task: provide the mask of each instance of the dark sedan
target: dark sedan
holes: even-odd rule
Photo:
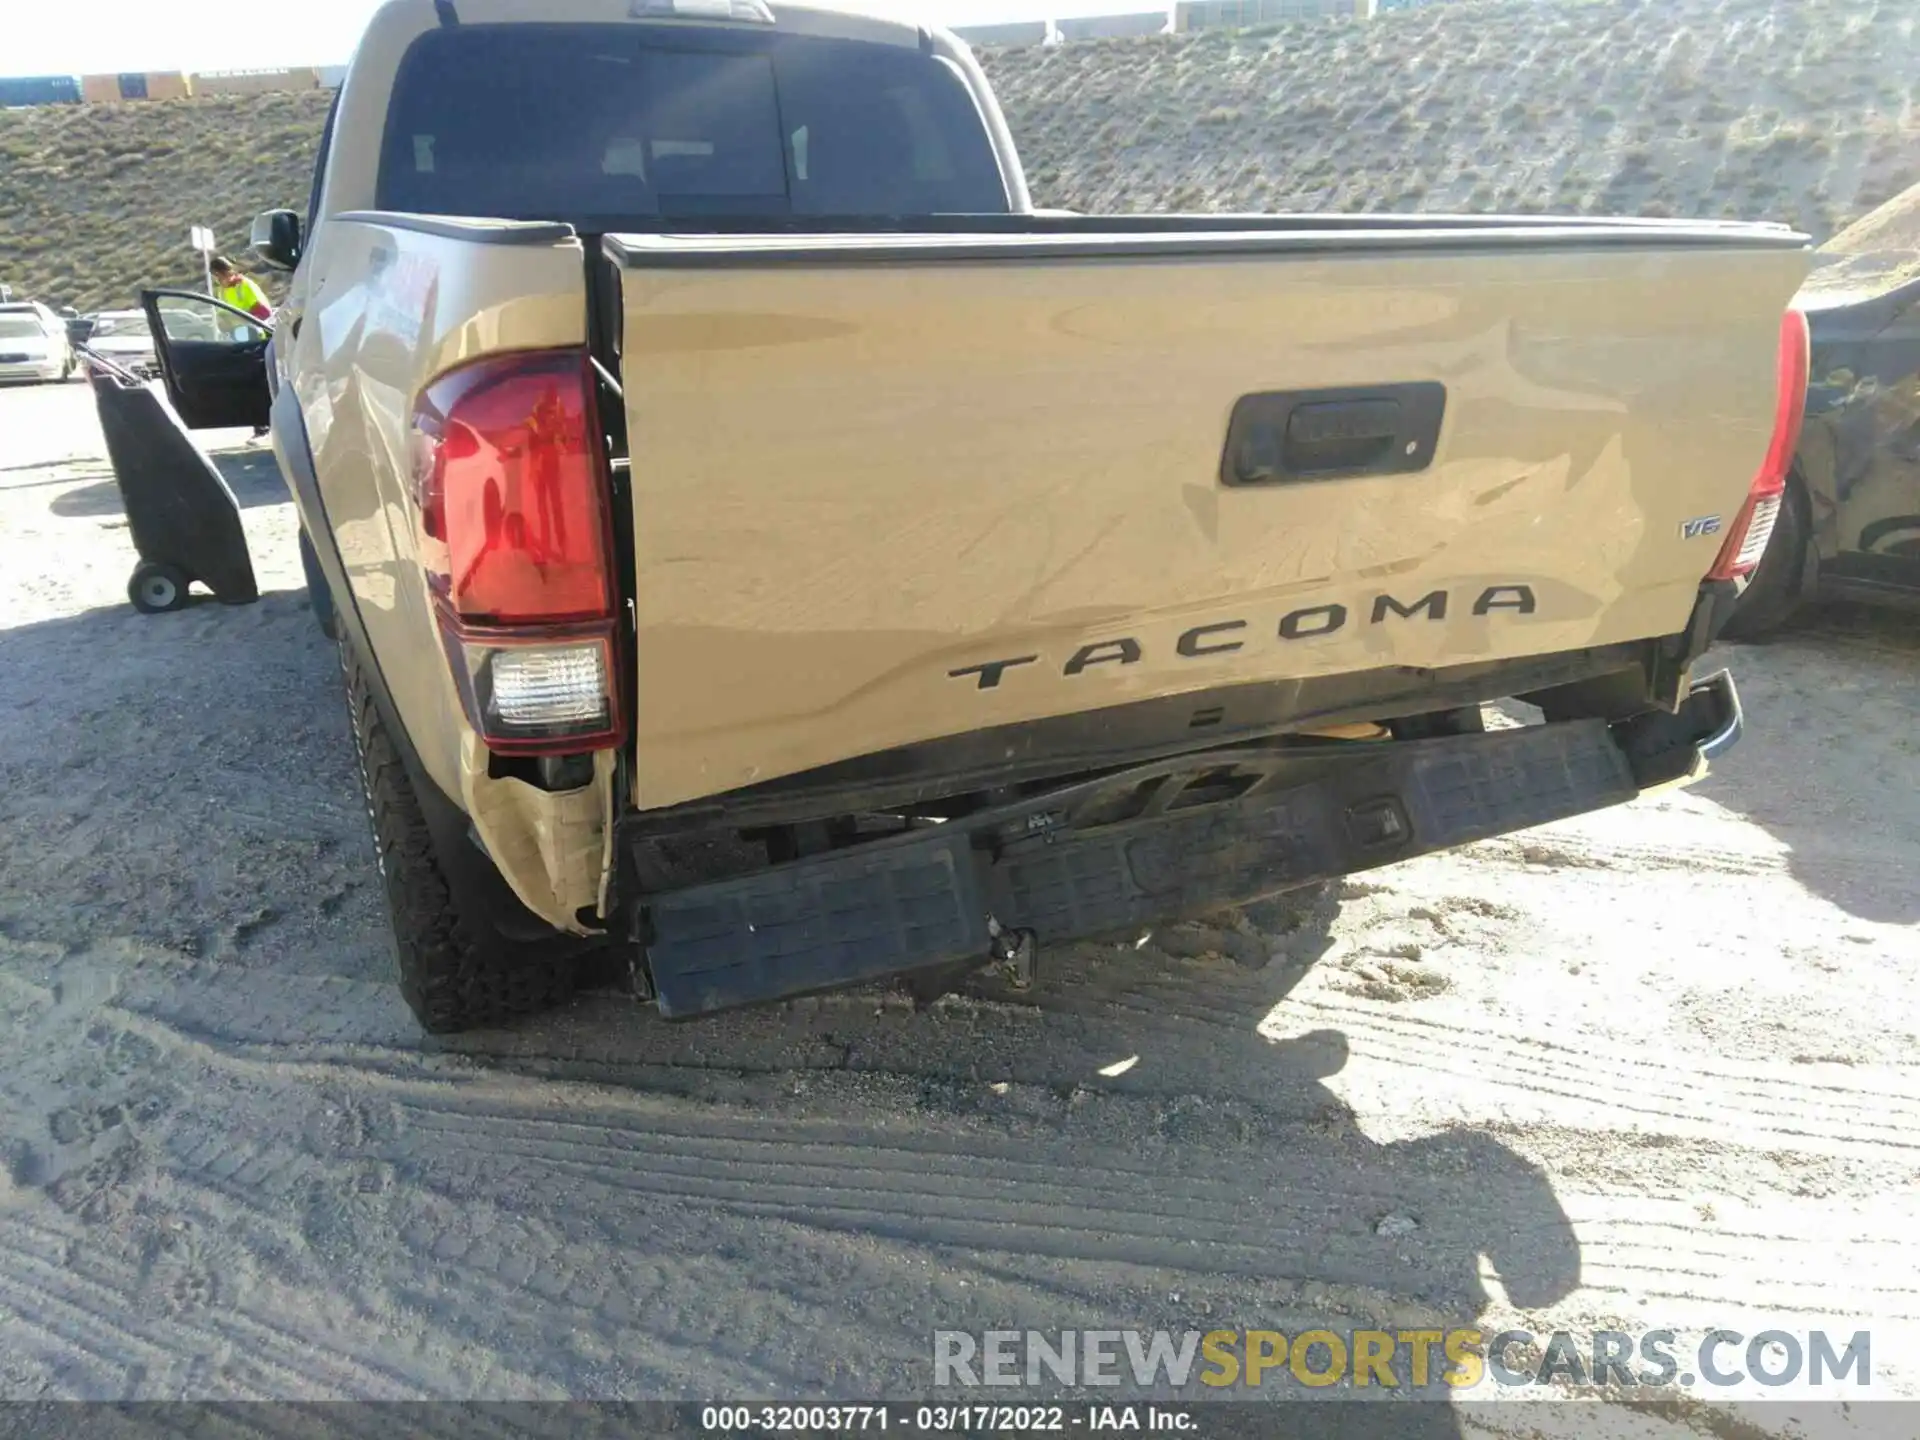
[[[1732,638],[1755,638],[1781,625],[1802,601],[1821,597],[1920,606],[1920,187],[1915,187],[1822,247],[1819,266],[1794,303],[1808,316],[1812,348],[1807,408],[1793,473],[1773,537],[1726,633]]]

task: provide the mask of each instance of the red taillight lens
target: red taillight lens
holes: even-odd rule
[[[1750,576],[1763,557],[1783,501],[1787,481],[1799,443],[1810,371],[1810,332],[1804,312],[1790,308],[1782,318],[1777,369],[1776,423],[1766,458],[1754,479],[1741,512],[1730,530],[1708,579],[1725,581]]]
[[[576,752],[618,744],[622,733],[615,660],[610,490],[594,397],[594,375],[583,352],[569,350],[500,356],[448,373],[424,390],[415,407],[413,473],[418,552],[432,591],[448,655],[468,719],[492,749],[504,753]]]
[[[577,350],[503,356],[453,371],[426,388],[415,409],[419,449],[413,464],[424,561],[453,612],[464,620],[510,625],[610,618],[612,609],[608,492],[588,361]]]

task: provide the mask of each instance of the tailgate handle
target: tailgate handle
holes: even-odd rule
[[[1243,396],[1233,410],[1220,474],[1223,485],[1240,486],[1419,471],[1432,462],[1445,409],[1445,387],[1434,381],[1390,386],[1265,393]]]

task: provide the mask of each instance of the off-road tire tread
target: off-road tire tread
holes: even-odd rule
[[[438,1035],[503,1024],[543,1012],[565,1002],[575,989],[577,965],[572,959],[525,952],[495,934],[484,933],[458,909],[409,777],[349,644],[340,645],[348,702],[368,812],[387,901],[400,991],[424,1030]]]

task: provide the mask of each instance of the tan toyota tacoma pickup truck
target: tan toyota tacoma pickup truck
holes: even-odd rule
[[[392,0],[371,22],[328,123],[307,212],[261,215],[254,253],[293,274],[269,345],[160,342],[173,404],[190,425],[267,423],[297,504],[315,611],[338,640],[407,1002],[431,1031],[500,1022],[563,997],[594,951],[624,957],[636,991],[672,1017],[880,979],[1027,965],[1036,943],[1124,933],[1588,811],[1695,778],[1740,727],[1731,681],[1693,671],[1765,543],[1799,422],[1807,339],[1787,305],[1808,267],[1805,238],[1776,225],[1475,216],[1088,216],[1035,210],[997,105],[969,51],[949,34],[822,8],[736,0]],[[1541,721],[1487,730],[1481,706],[1518,697]]]

